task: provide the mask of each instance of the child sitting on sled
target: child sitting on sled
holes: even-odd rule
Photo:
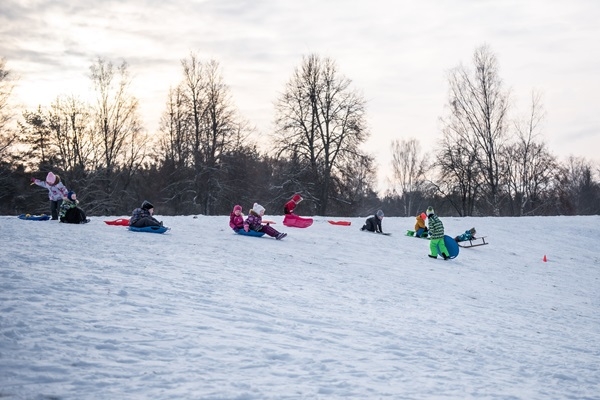
[[[474,227],[468,230],[467,230],[462,234],[455,237],[456,242],[475,240],[477,238],[475,237],[476,231]]]
[[[242,213],[242,206],[240,205],[235,205],[230,215],[230,220],[229,224],[232,229],[236,232],[242,229],[244,229],[244,217]]]
[[[68,194],[68,190],[61,181],[60,177],[49,171],[44,182],[33,177],[31,179],[31,183],[46,188],[48,191],[52,220],[58,220],[58,216],[60,207],[65,196],[66,198]]]
[[[132,215],[129,222],[129,226],[140,228],[152,226],[163,226],[162,222],[157,220],[153,216],[154,211],[154,207],[149,201],[145,200],[140,207],[133,210]]]
[[[61,223],[65,223],[80,224],[89,222],[84,211],[78,207],[79,202],[76,198],[76,193],[69,191],[67,195],[63,201],[60,207],[59,218]]]
[[[376,214],[365,221],[365,223],[361,229],[363,231],[368,231],[378,233],[383,233],[382,228],[382,220],[384,216],[384,214],[382,210],[378,210]]]
[[[278,240],[282,239],[288,234],[279,232],[269,225],[262,225],[262,218],[265,212],[265,208],[258,203],[254,203],[253,208],[249,211],[249,215],[244,223],[243,229],[247,232],[251,230],[260,232],[261,231],[272,237],[274,237]]]
[[[428,229],[426,225],[425,224],[425,220],[427,217],[425,213],[423,212],[424,213],[417,214],[416,219],[415,228],[415,235],[416,237],[420,237],[427,236],[428,234]]]

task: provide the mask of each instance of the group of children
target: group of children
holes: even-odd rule
[[[51,220],[60,220],[60,222],[77,224],[89,222],[84,211],[78,206],[79,202],[76,198],[76,193],[68,190],[62,182],[59,175],[49,172],[44,181],[31,177],[31,183],[42,187],[47,188],[50,202]]]
[[[236,232],[242,231],[249,232],[250,230],[258,232],[263,232],[269,236],[274,237],[278,240],[280,240],[287,236],[287,233],[283,233],[278,231],[268,224],[262,224],[262,218],[265,212],[265,208],[257,203],[255,202],[246,219],[245,220],[242,211],[242,205],[235,205],[230,215],[230,227]]]
[[[31,177],[31,183],[48,189],[51,212],[51,219],[66,223],[73,223],[77,224],[89,222],[84,211],[78,207],[79,202],[76,198],[76,193],[67,189],[58,175],[49,172],[44,181]],[[437,258],[439,252],[444,259],[449,259],[449,254],[444,242],[444,226],[432,207],[428,207],[426,212],[417,214],[415,226],[415,237],[421,237],[428,236],[430,240],[430,258]],[[263,224],[262,219],[266,208],[255,202],[245,220],[242,211],[242,206],[235,205],[230,215],[230,226],[236,233],[242,230],[246,232],[253,231],[262,232],[281,241],[287,234],[278,231],[268,224]],[[162,222],[154,218],[154,206],[150,202],[145,200],[139,208],[134,209],[129,222],[130,226],[141,228],[152,226],[163,226]],[[379,233],[383,233],[382,222],[384,215],[383,210],[379,210],[371,217],[367,218],[361,230]],[[284,214],[293,214],[295,208],[303,199],[300,194],[295,194],[284,206]],[[476,232],[474,227],[455,237],[456,242],[474,240]],[[424,222],[429,217],[429,228]]]

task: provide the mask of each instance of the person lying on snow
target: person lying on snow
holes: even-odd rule
[[[265,212],[265,208],[258,203],[254,203],[253,208],[249,212],[249,214],[244,224],[244,229],[247,233],[250,230],[257,231],[261,231],[272,237],[274,237],[278,240],[282,239],[288,234],[279,232],[269,225],[262,225],[262,217]]]
[[[89,222],[84,211],[78,207],[79,202],[76,198],[76,193],[69,191],[67,195],[64,199],[60,207],[59,216],[60,222],[65,223],[79,224]]]
[[[428,232],[428,228],[425,224],[425,220],[427,217],[425,213],[423,212],[424,213],[417,214],[416,218],[415,229],[414,227],[416,237],[420,237],[427,236]]]
[[[365,223],[361,229],[363,231],[368,231],[378,233],[383,233],[382,228],[382,220],[384,216],[384,214],[382,210],[378,210],[376,214],[375,215],[371,217],[366,219]]]
[[[163,226],[163,222],[159,221],[153,217],[154,207],[149,201],[145,200],[142,204],[140,208],[134,209],[131,217],[129,222],[129,226],[141,228],[152,226]]]
[[[242,213],[242,206],[240,205],[235,205],[230,215],[230,220],[229,224],[232,229],[236,232],[237,232],[242,229],[244,229],[244,217]]]
[[[465,241],[474,240],[477,238],[475,237],[476,231],[474,227],[468,230],[467,230],[462,234],[455,237],[455,240],[458,242]]]
[[[291,200],[288,201],[284,206],[284,214],[294,214],[294,210],[298,203],[300,203],[303,199],[301,195],[299,194],[294,194]]]

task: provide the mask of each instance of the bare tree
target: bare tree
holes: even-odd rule
[[[276,103],[276,131],[274,135],[277,154],[298,157],[310,166],[313,180],[317,187],[315,200],[318,204],[317,211],[322,215],[326,215],[334,177],[342,177],[341,168],[353,159],[363,157],[359,147],[368,137],[365,119],[365,101],[361,95],[351,89],[351,81],[340,74],[334,61],[328,58],[322,59],[315,54],[304,58],[300,67],[296,68],[282,95]]]
[[[421,155],[419,140],[412,138],[408,140],[393,140],[391,145],[392,157],[392,185],[396,193],[400,196],[404,210],[404,216],[413,215],[416,211],[416,206],[414,203],[425,182],[425,174],[427,170],[427,163],[425,155]]]
[[[90,107],[87,104],[73,96],[63,96],[56,99],[51,105],[48,115],[49,129],[53,137],[53,141],[56,145],[61,163],[60,168],[66,171],[72,171],[76,170],[83,171],[94,168],[93,157],[94,150],[91,133],[91,128],[92,124]]]
[[[537,140],[540,135],[541,124],[545,115],[541,102],[541,96],[533,91],[531,99],[531,107],[528,117],[514,123],[517,135],[516,142],[511,145],[507,146],[504,157],[507,167],[507,180],[508,190],[515,207],[514,214],[521,216],[527,213],[534,213],[541,207],[548,206],[544,203],[550,199],[544,195],[551,190],[556,172],[557,164],[556,158],[550,154],[544,143]]]
[[[97,95],[97,100],[94,112],[95,124],[94,134],[96,148],[98,152],[98,167],[105,168],[109,174],[120,165],[127,165],[141,161],[139,151],[145,143],[142,133],[138,112],[138,100],[128,92],[131,81],[128,71],[128,65],[124,62],[115,68],[112,62],[99,58],[90,68],[91,76]]]
[[[8,69],[4,58],[0,58],[0,156],[16,141],[16,132],[8,126],[13,116],[13,109],[9,101],[14,87],[14,83],[11,78],[12,72]]]
[[[499,76],[496,58],[487,45],[476,48],[473,58],[474,70],[470,71],[461,65],[449,72],[449,101],[450,115],[445,121],[445,131],[450,145],[454,144],[458,147],[464,147],[468,153],[473,155],[483,182],[484,199],[488,204],[493,215],[499,215],[500,211],[503,180],[503,161],[501,157],[506,141],[508,94],[502,88],[502,82]]]
[[[140,167],[146,156],[146,147],[148,139],[142,129],[138,113],[138,101],[130,92],[131,81],[126,62],[122,62],[116,69],[111,62],[98,57],[94,64],[90,67],[91,77],[97,96],[95,106],[92,114],[94,122],[92,133],[95,152],[95,164],[94,173],[88,177],[95,185],[95,192],[91,194],[95,200],[94,211],[101,213],[114,213],[122,199],[128,197],[135,198],[136,194],[126,191],[133,176]]]

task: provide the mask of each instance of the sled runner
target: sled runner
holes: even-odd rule
[[[333,225],[348,226],[352,225],[351,224],[351,221],[340,221],[328,220],[328,224],[329,223]]]
[[[128,226],[129,224],[129,219],[125,218],[121,218],[114,220],[104,221],[106,224],[111,225],[124,226]]]
[[[245,230],[241,229],[236,232],[237,233],[244,236],[261,237],[266,234],[263,232],[259,231],[249,230],[247,233]]]
[[[283,225],[288,226],[286,227],[306,228],[312,225],[313,223],[313,219],[311,218],[306,218],[297,216],[294,214],[286,214],[283,221]]]
[[[26,214],[22,214],[18,216],[18,218],[24,220],[41,221],[45,221],[50,219],[51,218],[49,215],[43,214],[36,215]]]
[[[463,248],[467,248],[481,246],[489,244],[489,243],[485,241],[485,236],[481,236],[483,237],[479,237],[466,241],[458,242],[457,245]],[[470,242],[467,245],[466,242]],[[461,243],[465,243],[466,244],[461,244]]]
[[[169,230],[170,228],[162,226],[150,226],[141,228],[130,226],[129,229],[130,231],[139,232],[161,233],[163,233]]]

